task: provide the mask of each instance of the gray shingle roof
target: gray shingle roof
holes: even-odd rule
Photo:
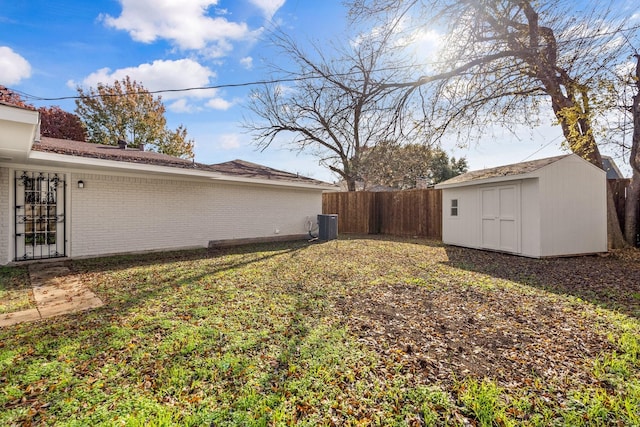
[[[133,148],[121,149],[117,146],[94,144],[85,142],[45,137],[41,137],[40,143],[34,143],[31,150],[83,157],[138,163],[152,164],[165,166],[193,168],[194,166],[192,161],[149,151],[142,151],[137,148]]]
[[[506,176],[515,176],[533,172],[564,158],[571,155],[569,154],[530,161],[513,164],[492,168],[474,171],[459,175],[441,183],[441,185],[448,184],[455,184]]]
[[[122,149],[117,146],[94,144],[85,142],[42,137],[40,143],[33,143],[32,150],[81,157],[93,158],[123,162],[136,163],[178,168],[202,170],[230,176],[260,179],[269,179],[321,185],[326,185],[328,183],[288,172],[278,170],[257,164],[240,160],[235,160],[218,164],[209,165],[150,151],[142,151],[137,148]]]

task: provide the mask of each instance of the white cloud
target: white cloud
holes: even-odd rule
[[[442,34],[438,33],[437,31],[421,28],[412,35],[412,40],[411,47],[416,58],[419,58],[424,61],[426,59],[432,59],[434,56],[442,46],[443,42]]]
[[[192,113],[199,110],[197,107],[189,103],[186,98],[181,98],[172,103],[167,106],[167,109],[173,112],[178,113]]]
[[[81,83],[69,81],[67,86],[74,88],[79,85],[86,87],[96,87],[99,83],[112,85],[115,80],[121,81],[127,76],[141,84],[149,91],[184,89],[206,87],[211,85],[210,80],[216,76],[215,72],[191,59],[172,60],[158,60],[135,67],[130,67],[113,70],[106,68],[100,69],[92,73],[83,79]],[[164,100],[173,100],[167,107],[170,111],[181,113],[191,113],[201,111],[203,107],[196,104],[198,100],[205,101],[206,107],[221,110],[227,110],[232,106],[233,102],[222,99],[217,88],[170,92],[164,92],[157,94]]]
[[[221,148],[225,150],[231,150],[240,148],[241,144],[241,139],[240,135],[233,133],[229,134],[222,134],[218,136],[219,143]]]
[[[151,91],[173,89],[181,89],[208,86],[211,78],[216,76],[215,72],[191,59],[182,59],[178,60],[157,60],[150,63],[145,63],[134,67],[130,67],[113,70],[106,68],[100,69],[84,78],[81,85],[87,87],[95,87],[98,83],[111,84],[117,80],[121,80],[127,76],[140,83],[147,89]],[[164,99],[173,99],[185,97],[205,98],[214,96],[216,91],[212,89],[205,90],[195,90],[187,92],[169,92],[161,94]],[[77,85],[74,81],[68,83],[73,87]]]
[[[102,15],[101,18],[106,25],[117,29],[127,31],[134,40],[145,43],[150,43],[160,39],[166,39],[175,44],[182,49],[209,49],[211,54],[217,56],[225,55],[232,47],[227,40],[240,40],[252,37],[252,33],[245,22],[232,22],[221,16],[209,16],[210,8],[217,5],[218,0],[119,0],[122,6],[121,16]]]
[[[285,0],[250,0],[252,4],[256,6],[261,9],[267,19],[271,19],[276,12],[285,4]]]
[[[218,110],[226,110],[230,108],[233,104],[233,103],[226,100],[222,98],[217,97],[209,100],[206,104],[207,107]]]
[[[7,85],[13,85],[18,83],[22,80],[31,77],[31,66],[27,60],[7,46],[0,46],[0,71],[0,84]]]
[[[240,62],[245,68],[249,70],[253,68],[253,58],[249,56],[240,59]]]

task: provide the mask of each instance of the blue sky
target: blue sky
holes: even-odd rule
[[[150,90],[174,89],[251,82],[268,78],[263,62],[275,59],[267,41],[268,29],[278,26],[301,42],[312,40],[321,44],[347,33],[346,10],[340,0],[120,0],[65,1],[37,0],[22,1],[0,0],[0,84],[25,93],[45,98],[75,96],[77,85],[90,86],[100,81],[110,83],[128,74]],[[164,94],[168,124],[172,129],[183,123],[196,143],[196,160],[205,163],[218,163],[238,158],[328,181],[335,181],[337,177],[318,165],[316,158],[275,147],[256,152],[249,135],[240,126],[242,119],[250,114],[243,105],[251,89],[239,88]],[[453,142],[443,147],[457,157],[466,156],[472,170],[560,154],[560,131],[558,127],[543,126],[532,130],[525,129],[516,136],[497,130],[472,147],[455,149]],[[43,101],[27,100],[37,106],[57,105],[72,113],[76,106],[72,100]]]

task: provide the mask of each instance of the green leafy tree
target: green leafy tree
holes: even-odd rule
[[[407,144],[403,145],[387,141],[385,141],[363,151],[361,158],[361,179],[366,189],[374,185],[379,185],[401,189],[408,189],[415,188],[419,180],[425,180],[431,184],[439,183],[467,171],[466,158],[457,159],[451,158],[440,148],[435,148],[422,144]]]
[[[188,139],[187,135],[187,131],[184,126],[180,125],[175,131],[167,130],[164,138],[158,145],[158,151],[176,157],[182,157],[184,153],[192,153],[194,143],[193,140]],[[193,153],[189,157],[193,158]]]
[[[117,145],[118,140],[123,140],[134,146],[143,144],[153,151],[184,158],[193,158],[193,141],[187,140],[186,129],[181,125],[175,132],[166,128],[165,109],[160,97],[155,97],[145,89],[143,85],[127,77],[119,81],[115,81],[113,85],[99,83],[95,89],[91,88],[87,91],[80,87],[77,88],[80,98],[76,100],[76,112],[86,127],[88,135],[87,142],[110,145]]]

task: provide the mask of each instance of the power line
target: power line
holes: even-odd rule
[[[527,160],[550,145],[558,140],[562,139],[564,137],[560,136],[557,136],[547,143],[532,153],[528,156],[521,160],[521,162],[523,162]]]
[[[26,98],[31,100],[44,101],[54,101],[75,99],[103,97],[128,95],[133,94],[152,94],[169,93],[186,92],[200,90],[205,90],[229,88],[244,87],[269,84],[284,83],[306,80],[319,78],[319,76],[304,76],[300,77],[275,79],[271,80],[252,81],[248,82],[223,84],[175,89],[165,89],[149,91],[150,90],[132,92],[128,92],[123,94],[103,94],[85,95],[81,96],[77,95],[73,96],[55,97],[40,97],[35,95],[31,95],[21,91],[13,90],[13,92],[17,93]]]
[[[150,94],[177,93],[204,90],[209,90],[233,88],[283,83],[290,83],[300,81],[311,80],[326,77],[346,77],[358,74],[358,72],[349,72],[345,73],[328,73],[324,76],[318,74],[285,78],[279,78],[275,79],[213,85],[173,89],[147,90],[121,94],[106,94],[80,95],[57,97],[42,97],[17,90],[12,89],[13,92],[19,94],[27,99],[35,101],[57,101],[87,98],[107,97],[137,94]],[[568,44],[574,42],[583,40],[600,38],[605,36],[628,32],[640,29],[640,24],[631,27],[621,28],[608,32],[601,32],[572,39],[559,41],[558,44]],[[434,61],[427,63],[414,63],[402,66],[398,65],[372,70],[372,72],[381,72],[395,70],[408,69],[441,65],[449,63],[446,61]]]

